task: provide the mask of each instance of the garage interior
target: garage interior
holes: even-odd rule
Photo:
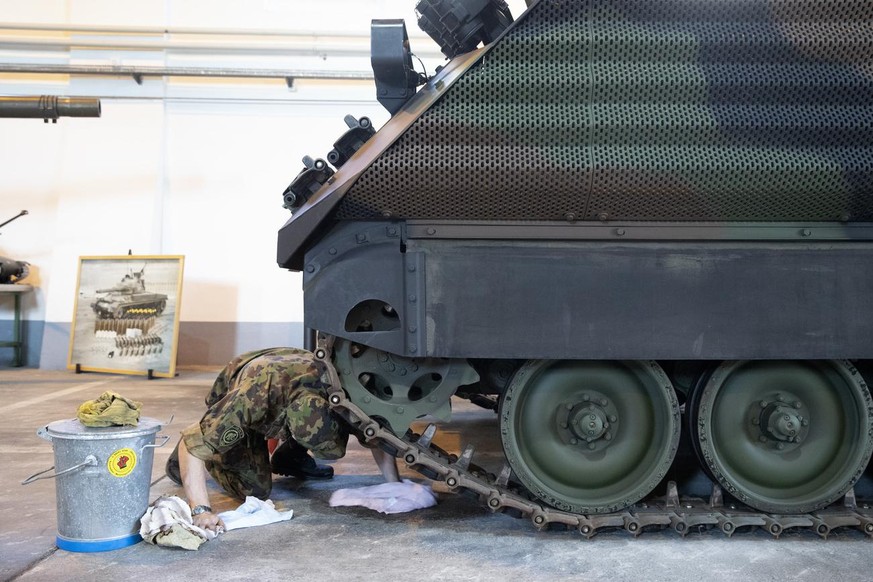
[[[290,0],[170,0],[133,7],[105,0],[0,1],[0,274],[26,261],[28,276],[0,288],[0,580],[190,579],[204,575],[236,580],[325,579],[482,580],[870,579],[873,487],[873,408],[866,382],[873,381],[870,260],[873,255],[873,81],[869,66],[870,8],[862,1],[835,2],[837,16],[810,1],[745,0],[716,7],[683,0],[584,2],[553,0],[421,1],[420,5],[481,4],[527,18],[530,38],[497,17],[479,31],[485,48],[457,44],[409,0],[301,2]],[[36,434],[107,390],[143,403],[142,415],[160,421],[148,499],[184,494],[163,472],[179,432],[202,417],[206,395],[222,366],[242,352],[276,346],[303,347],[332,356],[346,393],[334,410],[362,410],[357,428],[391,429],[416,447],[397,454],[402,477],[434,488],[437,506],[395,515],[328,504],[334,491],[382,483],[369,451],[353,439],[328,482],[275,476],[271,501],[295,515],[290,521],[224,533],[193,552],[140,543],[107,552],[72,552],[57,548],[58,519],[76,500],[59,499],[60,479],[25,481],[58,463],[51,444]],[[180,258],[179,287],[146,262],[88,281],[84,264],[127,257]],[[114,313],[110,288],[144,276],[152,300]],[[75,337],[93,314],[95,343],[120,374],[81,361]],[[169,373],[125,369],[121,361],[171,352]],[[59,103],[36,95],[65,96],[84,107],[70,117],[31,111]],[[210,501],[217,512],[239,505],[210,479]],[[173,339],[148,332],[169,301]],[[823,499],[780,505],[783,483],[798,483],[796,495]],[[450,456],[437,470],[419,455],[432,444]],[[554,40],[556,56],[526,60],[545,38]],[[586,498],[588,485],[603,480],[611,499]],[[620,459],[599,474],[596,463],[611,452]],[[621,489],[631,471],[640,478],[630,494]],[[818,486],[842,460],[841,476]],[[795,461],[810,450],[819,455],[804,466]],[[569,458],[584,459],[583,470],[564,466]]]

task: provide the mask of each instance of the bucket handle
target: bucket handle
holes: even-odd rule
[[[97,458],[93,455],[88,455],[83,462],[60,472],[50,475],[42,476],[43,474],[55,469],[54,466],[30,476],[20,483],[26,485],[41,479],[55,478],[65,474],[67,474],[87,466],[97,466]]]
[[[36,435],[46,441],[51,442],[52,438],[48,431],[48,426],[43,426],[36,431]]]
[[[165,439],[159,444],[149,444],[145,445],[140,449],[140,453],[147,448],[158,448],[162,447],[169,441],[170,437],[169,435],[159,435],[157,437]]]

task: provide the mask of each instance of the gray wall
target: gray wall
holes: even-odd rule
[[[41,353],[45,323],[41,321],[21,321],[25,349],[22,355],[23,365],[29,367],[38,367]],[[0,320],[0,342],[14,340],[14,322],[10,320]],[[0,367],[7,367],[13,365],[15,350],[11,347],[2,347],[0,351]]]

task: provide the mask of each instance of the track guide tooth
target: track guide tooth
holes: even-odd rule
[[[847,508],[853,511],[857,509],[857,501],[854,488],[852,488],[845,494],[843,505]]]
[[[720,508],[724,506],[723,497],[723,493],[721,487],[717,484],[713,484],[709,505],[712,508]]]
[[[679,507],[679,500],[678,489],[677,485],[675,481],[669,481],[667,487],[667,493],[665,503],[667,508],[671,508],[671,509]]]
[[[505,487],[508,485],[509,479],[511,475],[511,467],[506,463],[504,463],[499,474],[495,480],[495,484],[500,487]]]
[[[453,463],[454,466],[462,470],[468,470],[474,452],[474,448],[472,445],[468,445],[464,450],[462,454],[455,463]]]
[[[418,439],[417,444],[421,446],[426,448],[430,446],[435,435],[437,430],[436,424],[430,423],[426,428]]]

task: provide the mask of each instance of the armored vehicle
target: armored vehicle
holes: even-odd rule
[[[145,287],[144,269],[126,274],[119,283],[110,288],[96,290],[98,298],[90,305],[99,319],[138,319],[155,317],[160,315],[166,307],[167,295],[148,292]]]
[[[762,527],[777,537],[787,528],[808,528],[822,536],[847,525],[873,535],[873,511],[857,499],[873,446],[873,404],[867,385],[873,350],[873,79],[870,38],[873,4],[863,0],[589,0],[536,0],[514,21],[502,1],[422,0],[417,6],[421,24],[451,60],[429,79],[412,69],[404,23],[374,20],[372,47],[378,98],[393,116],[335,169],[321,160],[308,164],[284,194],[292,216],[278,234],[278,264],[303,273],[305,325],[318,333],[314,348],[336,380],[330,403],[369,439],[451,489],[473,491],[488,507],[527,517],[539,528],[561,523],[588,536],[608,526],[636,533],[658,525],[684,534],[693,526],[712,526],[730,534],[744,526]],[[492,473],[478,469],[470,449],[450,456],[431,445],[436,426],[413,434],[409,423],[424,415],[447,420],[453,394],[495,404],[507,465]]]

